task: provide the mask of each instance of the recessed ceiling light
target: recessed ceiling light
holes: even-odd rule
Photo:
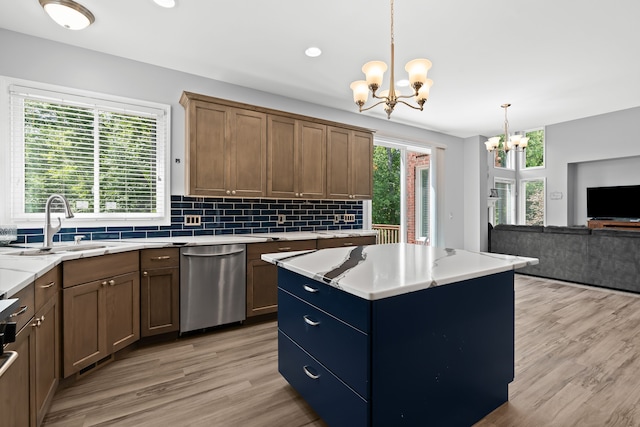
[[[58,24],[68,29],[75,30],[80,30],[85,28],[92,24],[95,20],[94,16],[88,9],[72,0],[40,0],[39,2],[47,14]]]
[[[156,4],[162,7],[167,8],[171,8],[175,7],[176,3],[176,1],[174,0],[153,0]]]
[[[399,87],[408,87],[410,84],[409,80],[405,79],[401,80],[400,80],[395,84]]]
[[[316,47],[310,47],[305,50],[305,54],[309,57],[316,57],[320,56],[322,52],[320,48]]]

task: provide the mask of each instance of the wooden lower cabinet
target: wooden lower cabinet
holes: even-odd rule
[[[138,252],[108,255],[72,261],[64,266],[63,313],[63,374],[65,378],[90,366],[104,358],[138,340],[140,336],[140,297],[139,262]],[[129,272],[74,285],[73,279],[79,277],[90,278],[102,275],[105,271],[120,272],[124,270]],[[78,274],[74,275],[74,268]]]
[[[261,243],[253,243],[247,245],[247,272],[246,285],[247,283],[246,295],[247,301],[246,312],[247,318],[263,314],[272,313],[277,312],[277,267],[274,265],[261,260],[261,254],[268,253],[283,252],[316,249],[316,240],[302,240],[300,241],[281,241]]]
[[[18,357],[0,379],[0,427],[11,427],[20,426],[31,427],[36,426],[36,414],[33,396],[35,378],[33,370],[35,351],[35,336],[32,332],[32,327],[28,324],[21,329],[16,337],[16,341],[6,346],[4,351],[14,351],[18,353]]]
[[[141,251],[141,273],[140,282],[141,304],[140,308],[141,318],[140,331],[141,337],[145,337],[179,331],[180,287],[179,260],[179,248],[163,248],[161,249],[149,249]]]
[[[35,362],[34,366],[35,402],[37,425],[41,424],[47,412],[58,385],[60,374],[60,325],[59,298],[57,293],[36,314],[32,326],[35,337]]]

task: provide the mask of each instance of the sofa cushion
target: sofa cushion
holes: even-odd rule
[[[586,227],[574,226],[567,226],[569,227],[561,226],[546,226],[543,231],[546,233],[569,234],[591,234],[591,229]]]
[[[520,225],[506,224],[499,224],[492,230],[503,231],[509,231],[530,232],[543,232],[543,226]]]

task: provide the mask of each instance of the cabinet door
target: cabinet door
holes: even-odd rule
[[[107,325],[106,302],[105,294],[106,290],[106,281],[96,281],[63,289],[63,374],[65,378],[98,361],[108,354],[106,337]]]
[[[228,107],[208,103],[200,101],[191,101],[188,109],[186,126],[187,130],[187,153],[188,157],[187,190],[189,195],[218,196],[226,195],[229,177],[230,158],[229,111]]]
[[[324,125],[301,121],[299,124],[298,152],[297,161],[298,166],[297,171],[299,197],[307,199],[321,199],[326,197],[326,163],[326,131],[327,127]]]
[[[297,182],[296,181],[297,173],[296,169],[298,161],[298,149],[297,145],[298,133],[298,122],[293,119],[277,116],[269,116],[268,121],[267,179],[267,196],[271,197],[286,198],[290,199],[298,196]]]
[[[327,143],[327,196],[331,199],[348,199],[350,195],[350,159],[351,153],[349,141],[350,137],[350,131],[342,128],[329,127],[327,131],[328,132]]]
[[[16,341],[8,345],[5,350],[18,352],[18,357],[8,369],[0,378],[0,426],[5,427],[23,426],[30,427],[35,427],[36,423],[35,408],[33,402],[34,376],[31,367],[35,365],[34,356],[34,336],[32,332],[32,326],[27,325],[16,335]]]
[[[267,121],[266,114],[247,110],[235,109],[230,109],[230,134],[231,138],[230,145],[230,179],[227,191],[230,191],[230,195],[237,197],[263,197],[266,193],[266,159]]]
[[[107,353],[113,353],[138,340],[140,336],[140,284],[138,271],[132,273],[124,274],[107,280],[106,290],[107,348]]]
[[[142,272],[141,283],[141,318],[140,333],[142,337],[151,336],[174,331],[179,331],[179,268],[175,267],[174,268],[150,269]]]
[[[373,138],[370,133],[358,132],[353,132],[351,143],[351,154],[350,158],[351,178],[351,194],[353,199],[372,199],[373,191]]]
[[[47,411],[57,387],[60,374],[59,365],[60,346],[59,331],[60,319],[58,299],[57,294],[52,297],[36,315],[34,320],[35,348],[35,403],[37,424],[40,425]]]
[[[247,306],[246,311],[247,317],[276,312],[277,310],[277,267],[271,264],[258,259],[247,261]]]

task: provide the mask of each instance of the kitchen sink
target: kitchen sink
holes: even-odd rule
[[[74,252],[106,248],[106,245],[96,244],[83,244],[79,245],[60,246],[49,248],[43,248],[24,250],[17,253],[12,253],[9,255],[30,256],[40,256],[68,252]]]

